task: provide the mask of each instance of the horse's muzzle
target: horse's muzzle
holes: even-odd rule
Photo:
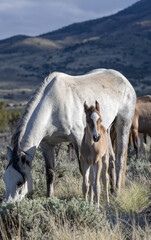
[[[100,139],[100,134],[96,135],[93,135],[93,138],[94,142],[98,142]]]

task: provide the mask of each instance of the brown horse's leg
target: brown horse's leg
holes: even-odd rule
[[[45,160],[46,175],[47,189],[47,197],[53,196],[54,192],[53,185],[55,175],[54,172],[54,163],[55,159],[54,152],[54,146],[47,143],[41,143],[42,152]]]
[[[124,186],[125,184],[125,178],[126,168],[127,158],[128,144],[127,145],[127,149],[126,147],[125,155],[124,166],[122,176],[121,185]]]
[[[130,128],[129,135],[129,140],[128,144],[128,148],[127,152],[128,150],[128,156],[130,160],[131,155],[131,151],[133,142],[132,133],[131,129]]]
[[[134,146],[134,148],[136,152],[136,158],[138,159],[139,148],[138,143],[138,129],[132,129],[132,135]]]

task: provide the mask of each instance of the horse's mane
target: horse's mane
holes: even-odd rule
[[[12,137],[11,141],[13,149],[16,149],[17,152],[19,148],[20,150],[20,141],[23,135],[28,121],[34,110],[40,101],[42,95],[46,87],[50,82],[52,80],[52,76],[51,78],[50,75],[47,77],[46,77],[39,87],[37,89],[34,94],[29,101],[26,106],[21,118],[18,123],[16,130]]]

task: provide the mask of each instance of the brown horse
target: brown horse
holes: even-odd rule
[[[148,135],[151,137],[151,96],[147,95],[147,96],[138,97],[136,103],[135,113],[134,116],[131,128],[130,138],[130,142],[131,144],[133,139],[133,141],[134,147],[136,151],[136,158],[138,158],[139,148],[139,147],[138,141],[139,133],[143,133],[145,138],[147,134]]]
[[[90,186],[90,204],[92,204],[93,198],[93,191],[95,195],[95,200],[99,208],[100,190],[100,180],[101,170],[102,172],[102,179],[106,194],[107,203],[109,203],[108,185],[109,181],[108,171],[109,163],[109,153],[108,138],[106,128],[101,124],[102,120],[100,113],[99,104],[96,100],[96,104],[95,107],[93,106],[88,107],[88,106],[85,101],[84,106],[84,108],[86,116],[86,120],[87,124],[85,129],[84,132],[84,136],[82,140],[81,149],[80,148],[81,156],[80,160],[81,162],[81,166],[83,178],[83,191],[84,199],[87,200],[88,196],[89,188]]]

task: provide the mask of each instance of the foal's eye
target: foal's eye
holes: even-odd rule
[[[23,184],[23,182],[18,182],[17,185],[17,187],[21,187]]]
[[[90,123],[89,119],[88,121],[87,119],[87,123]]]

